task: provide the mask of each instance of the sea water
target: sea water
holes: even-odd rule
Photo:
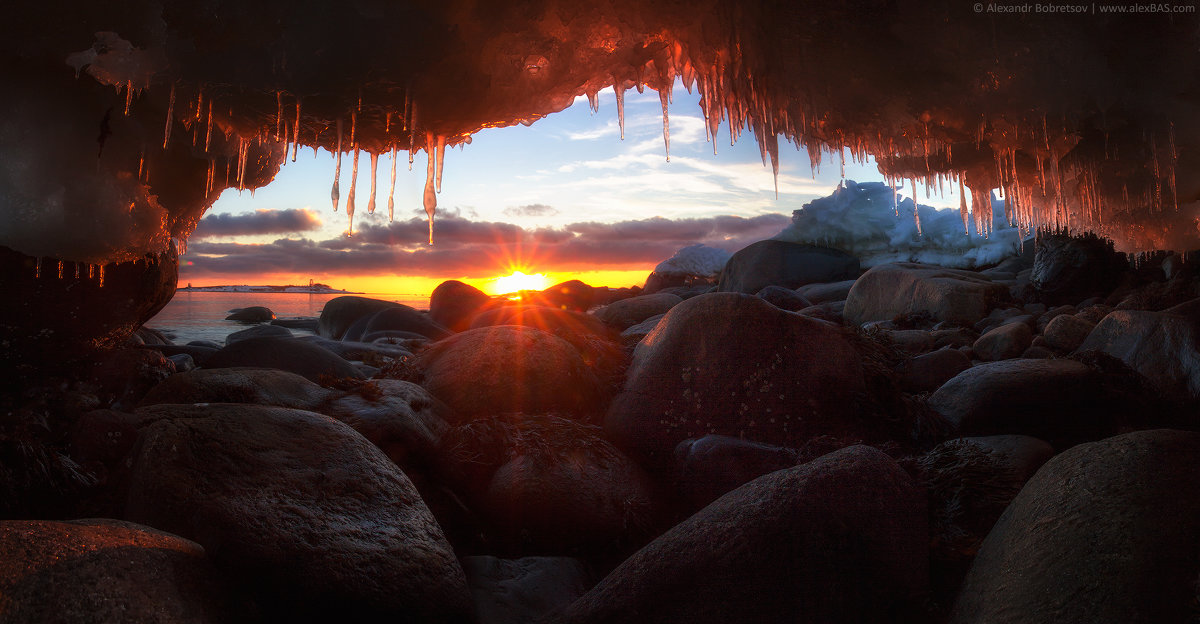
[[[224,320],[233,309],[254,306],[263,306],[271,309],[278,318],[318,317],[327,301],[343,295],[343,293],[255,293],[233,292],[187,292],[181,291],[154,317],[144,325],[162,332],[178,345],[195,340],[209,340],[223,344],[227,335],[247,328],[249,324]],[[397,302],[418,309],[428,309],[428,296],[388,293],[366,293],[358,296]],[[303,330],[291,329],[295,335],[312,334]]]

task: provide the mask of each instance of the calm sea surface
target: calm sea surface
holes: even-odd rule
[[[264,306],[270,308],[278,318],[318,317],[325,303],[342,294],[203,292],[177,292],[174,297],[146,326],[164,332],[177,344],[184,344],[193,340],[212,340],[222,344],[228,334],[247,328],[245,324],[224,320],[232,309],[253,306]],[[394,301],[419,309],[428,309],[428,295],[366,293],[358,296]],[[308,332],[292,329],[299,336]]]

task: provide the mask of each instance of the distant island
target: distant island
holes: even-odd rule
[[[311,283],[307,285],[288,285],[284,286],[272,285],[223,285],[194,287],[190,285],[177,288],[177,292],[217,292],[240,293],[296,293],[319,294],[363,294],[357,292],[335,289],[327,285],[318,283]]]

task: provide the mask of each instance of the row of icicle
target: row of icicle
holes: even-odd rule
[[[720,51],[713,62],[705,66],[694,65],[681,44],[674,43],[640,69],[634,79],[612,76],[621,138],[624,134],[624,95],[630,83],[641,93],[646,85],[659,90],[666,157],[670,161],[670,134],[668,108],[677,77],[689,93],[699,93],[706,134],[716,154],[716,137],[722,123],[727,123],[732,146],[747,128],[754,134],[764,165],[770,164],[778,197],[779,135],[807,149],[814,174],[825,153],[841,155],[844,178],[845,151],[848,147],[854,161],[864,161],[872,154],[878,157],[913,156],[925,158],[927,169],[931,151],[941,151],[950,163],[950,147],[930,137],[926,121],[923,136],[909,136],[907,142],[876,135],[875,140],[837,135],[833,141],[817,137],[823,119],[800,108],[799,120],[785,107],[759,94],[734,45],[734,52]],[[995,185],[1004,201],[1006,222],[1020,229],[1023,237],[1043,227],[1059,228],[1086,223],[1103,223],[1103,200],[1096,188],[1096,173],[1093,169],[1073,168],[1081,214],[1069,216],[1058,152],[1051,148],[1044,118],[1041,131],[1044,148],[1035,155],[1038,172],[1034,181],[1019,177],[1015,149],[997,150]],[[967,208],[962,175],[937,173],[904,178],[913,187],[914,220],[920,233],[920,216],[915,210],[918,182],[922,182],[928,197],[935,185],[940,192],[946,180],[958,182],[964,231],[968,236],[972,220],[978,235],[990,236],[992,226],[991,187],[970,185],[972,206]],[[433,224],[441,182],[447,136],[425,132],[423,149],[427,152],[426,182],[421,200],[429,221],[429,243],[433,243]],[[1162,175],[1154,137],[1150,137],[1155,189],[1133,200],[1163,210],[1161,180],[1166,179],[1177,210],[1175,167],[1177,159],[1173,124],[1170,129],[1167,174]],[[294,163],[300,142],[301,101],[295,97],[293,119],[285,119],[283,91],[277,91],[274,141],[283,141]],[[206,153],[211,145],[214,100],[198,90],[193,113],[183,120],[191,129],[195,146],[203,133]],[[345,203],[349,224],[348,233],[352,235],[360,147],[357,141],[357,121],[363,105],[360,94],[357,108],[350,113],[349,149],[353,160],[352,183]],[[406,93],[403,111],[398,116],[409,139],[409,170],[418,144],[416,102]],[[238,190],[244,190],[251,139],[239,136],[236,169],[226,160],[226,186],[233,176]],[[335,212],[340,204],[340,180],[344,138],[343,120],[336,121],[337,143],[331,199]],[[371,152],[371,190],[366,209],[373,214],[376,203],[378,153]],[[175,104],[175,88],[172,84],[163,136],[163,149],[169,147]],[[394,219],[394,195],[398,149],[393,145],[388,206],[389,221]],[[216,161],[210,158],[205,195],[210,196],[214,188]],[[584,90],[593,113],[599,110],[598,90]],[[1041,196],[1054,198],[1050,209],[1034,201],[1034,189],[1041,186]],[[135,90],[127,83],[125,111],[128,115]],[[982,144],[987,123],[981,121],[976,142]],[[139,178],[149,179],[149,171],[139,163]],[[391,112],[385,116],[385,133],[391,133]],[[885,176],[894,189],[902,184],[899,178]],[[252,138],[261,144],[264,139],[261,132]]]

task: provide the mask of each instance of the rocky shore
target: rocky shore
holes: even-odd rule
[[[734,254],[718,275],[652,275],[644,288],[612,290],[570,281],[515,301],[492,297],[457,281],[436,288],[427,311],[351,295],[333,299],[308,323],[318,334],[297,338],[264,307],[241,311],[253,325],[219,343],[177,345],[146,328],[120,348],[87,354],[72,372],[32,377],[10,398],[0,446],[0,621],[115,622],[721,622],[1186,622],[1200,615],[1200,274],[1179,254],[1152,254],[1133,263],[1101,238],[1047,235],[1020,254],[978,272],[909,262],[863,267],[851,253],[806,244],[762,240]]]

